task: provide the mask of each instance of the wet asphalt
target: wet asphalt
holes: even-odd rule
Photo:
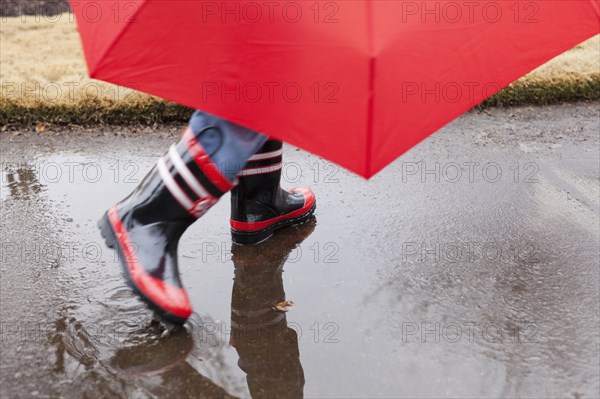
[[[0,375],[1,398],[63,397],[67,398],[108,397],[194,398],[213,397],[386,397],[516,397],[575,398],[600,396],[600,136],[600,103],[499,109],[468,113],[427,139],[368,182],[320,158],[291,147],[285,147],[284,187],[310,186],[318,196],[315,217],[302,226],[283,230],[257,247],[232,247],[228,226],[229,196],[187,231],[179,245],[181,273],[196,312],[183,330],[164,327],[130,292],[122,279],[116,255],[104,246],[95,223],[109,206],[129,193],[179,133],[171,129],[115,135],[109,128],[65,133],[3,132],[1,138]],[[271,309],[284,299],[295,303],[287,313]],[[258,316],[251,325],[239,318],[240,311]]]

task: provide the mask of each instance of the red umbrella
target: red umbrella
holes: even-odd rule
[[[267,1],[133,0],[121,1],[73,0],[71,4],[76,17],[91,77],[130,87],[217,115],[298,146],[339,164],[365,177],[370,177],[433,132],[526,73],[557,55],[600,32],[600,8],[598,0],[431,1],[359,0],[335,1]]]

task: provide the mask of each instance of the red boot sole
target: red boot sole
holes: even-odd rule
[[[316,208],[316,203],[314,203],[310,209],[301,215],[287,219],[284,219],[263,229],[254,231],[241,231],[231,227],[232,241],[235,243],[241,245],[253,245],[261,243],[271,237],[275,231],[287,227],[304,223],[312,216]]]

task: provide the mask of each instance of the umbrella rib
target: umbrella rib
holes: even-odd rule
[[[373,20],[372,0],[365,0],[366,8],[366,13],[367,41],[369,58],[368,75],[368,93],[367,116],[367,124],[365,144],[365,175],[370,177],[371,173],[372,144],[373,130],[375,83],[375,64],[374,43]]]
[[[90,71],[90,78],[94,78],[101,65],[107,54],[109,54],[124,34],[130,27],[133,23],[126,23],[122,30],[119,33],[98,59],[98,63],[95,65],[94,69]],[[149,3],[149,0],[145,0],[138,8],[136,12],[132,17],[133,18],[140,14],[141,10]]]
[[[593,0],[590,0],[592,7],[596,13],[599,18],[600,18],[600,6],[597,1]]]

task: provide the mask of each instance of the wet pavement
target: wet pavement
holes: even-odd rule
[[[95,224],[106,208],[129,193],[176,136],[171,130],[116,136],[107,130],[58,134],[2,133],[1,244],[1,319],[0,394],[1,398],[66,397],[150,397],[154,398],[267,397],[598,397],[600,393],[599,261],[600,257],[600,113],[598,103],[537,108],[494,109],[469,113],[429,138],[368,182],[314,156],[287,146],[285,153],[284,186],[309,185],[316,192],[318,205],[315,217],[307,224],[279,232],[273,239],[256,247],[232,247],[228,227],[228,196],[186,232],[180,244],[180,269],[196,312],[184,330],[166,330],[130,292],[121,277],[116,255],[104,246]],[[287,313],[272,308],[285,299],[295,304]]]

